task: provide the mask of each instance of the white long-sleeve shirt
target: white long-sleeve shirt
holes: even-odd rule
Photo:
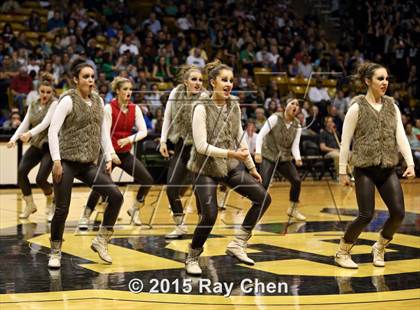
[[[343,127],[342,140],[340,149],[339,170],[339,174],[346,174],[346,168],[348,163],[349,157],[349,152],[350,146],[357,123],[358,118],[359,106],[356,102],[349,109],[345,117]],[[401,114],[398,107],[394,104],[396,115],[397,128],[396,129],[396,139],[399,150],[403,156],[406,162],[407,166],[414,166],[414,163],[411,151],[404,129],[401,118]],[[382,103],[374,103],[376,104],[369,103],[375,110],[380,111],[382,107]]]
[[[196,106],[193,114],[192,125],[193,136],[194,144],[198,153],[213,157],[226,158],[228,157],[228,152],[229,150],[217,147],[208,143],[207,142],[207,129],[205,125],[207,116],[205,107],[201,105]],[[244,148],[249,149],[246,143],[243,139],[243,131],[241,121],[239,116],[238,130],[236,137],[232,137],[237,140],[236,141],[240,142],[240,148]],[[250,154],[248,156],[244,163],[248,170],[254,169],[255,165]],[[217,107],[220,109],[227,109],[226,105],[222,107]]]
[[[70,96],[66,96],[60,100],[56,108],[51,121],[48,133],[49,145],[51,156],[53,161],[61,160],[59,145],[59,140],[58,135],[63,124],[67,116],[71,113],[73,106],[72,100]],[[107,131],[105,118],[104,119],[101,125],[101,145],[103,149],[104,154],[107,161],[111,161],[112,145],[109,128]],[[90,101],[85,102],[90,105],[93,103]],[[104,106],[103,100],[101,99],[102,106]]]
[[[147,127],[142,113],[140,108],[136,104],[135,109],[135,125],[137,129],[137,132],[127,137],[131,142],[132,143],[139,141],[147,136]],[[112,108],[109,104],[104,107],[104,124],[106,132],[110,133],[111,137],[112,135],[111,129],[112,127]],[[116,153],[111,142],[110,149],[111,147],[111,153]],[[127,111],[121,111],[124,113]]]
[[[51,103],[51,104],[47,113],[41,123],[29,130],[30,126],[30,114],[32,111],[32,105],[29,105],[28,109],[23,121],[22,122],[14,134],[11,138],[10,141],[16,142],[20,137],[20,135],[28,131],[30,132],[32,137],[36,136],[44,130],[47,129],[50,124],[53,115],[57,106],[58,101],[56,100]]]
[[[274,114],[267,119],[267,120],[264,125],[261,129],[257,137],[256,148],[256,154],[261,154],[261,151],[264,137],[277,125],[278,121],[278,116]],[[294,139],[292,144],[291,151],[294,159],[297,160],[301,160],[301,157],[299,147],[300,140],[302,132],[302,128],[298,128]],[[286,127],[289,129],[292,123],[293,122],[287,123],[285,122]]]
[[[163,122],[162,127],[160,142],[162,143],[166,143],[167,141],[169,131],[173,120],[172,119],[172,106],[175,99],[175,95],[178,88],[179,87],[175,87],[170,93],[166,106],[164,114],[164,118]]]

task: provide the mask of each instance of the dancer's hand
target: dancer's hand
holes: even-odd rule
[[[244,161],[248,158],[249,154],[249,150],[246,148],[242,148],[236,151],[229,151],[228,153],[228,157],[238,159],[236,160]]]
[[[406,177],[410,179],[415,177],[416,176],[415,173],[414,166],[408,166],[403,174],[403,177]]]
[[[130,139],[128,138],[121,138],[123,139],[119,139],[117,142],[118,145],[122,148],[131,143]]]
[[[54,183],[58,184],[61,182],[63,173],[63,169],[60,160],[55,160],[57,161],[54,161],[52,172],[53,178]]]
[[[302,160],[296,160],[295,163],[297,167],[301,167],[303,165]]]
[[[7,148],[14,148],[16,146],[16,142],[14,141],[9,141],[7,144]]]
[[[113,153],[111,154],[112,162],[115,165],[120,165],[121,163],[121,162],[117,154],[115,153]]]
[[[26,143],[31,139],[32,135],[29,131],[25,133],[24,133],[20,136],[20,140],[25,143]]]
[[[110,175],[112,171],[112,160],[108,161],[107,160],[105,167],[105,169],[106,173]]]
[[[258,163],[258,164],[262,163],[262,157],[260,153],[256,153],[254,158],[256,163]]]
[[[258,182],[258,183],[262,183],[262,178],[261,176],[257,171],[255,167],[252,169],[251,169],[249,173],[250,173],[250,175],[254,177]]]
[[[339,177],[339,183],[344,186],[350,186],[351,184],[349,176],[346,174],[340,174]]]
[[[162,142],[161,141],[159,150],[161,154],[164,158],[169,158],[169,154],[168,150],[167,145],[165,142]]]

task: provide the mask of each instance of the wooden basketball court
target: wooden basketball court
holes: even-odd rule
[[[194,200],[186,197],[188,205],[187,223],[191,234],[180,240],[168,241],[164,237],[173,227],[166,196],[161,187],[154,187],[142,212],[143,227],[130,226],[127,210],[135,199],[136,186],[130,186],[125,192],[125,200],[110,248],[114,264],[106,266],[89,247],[98,225],[93,222],[88,232],[82,232],[77,229],[77,224],[89,192],[84,186],[74,188],[64,237],[62,267],[59,271],[49,271],[47,267],[49,248],[49,227],[45,214],[45,198],[39,190],[34,190],[34,198],[39,210],[26,221],[19,220],[18,215],[24,207],[19,191],[14,189],[0,189],[0,309],[129,309],[133,308],[154,309],[304,309],[420,309],[420,235],[420,180],[411,181],[402,181],[405,196],[406,214],[403,224],[387,251],[385,268],[373,267],[370,251],[387,216],[386,208],[377,194],[376,216],[353,249],[353,258],[360,266],[358,270],[345,270],[334,265],[333,257],[344,228],[358,214],[354,189],[342,187],[334,182],[324,181],[318,182],[306,181],[302,183],[301,210],[307,217],[307,222],[288,222],[287,212],[289,187],[287,183],[275,183],[270,190],[273,200],[272,204],[255,231],[249,243],[248,252],[257,263],[253,266],[244,265],[225,254],[226,245],[232,238],[250,204],[248,200],[234,193],[229,193],[225,210],[219,212],[218,220],[200,261],[203,268],[203,277],[196,278],[186,275],[184,269],[185,256],[197,219]],[[150,223],[154,207],[156,212]]]

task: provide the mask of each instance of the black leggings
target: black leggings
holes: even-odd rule
[[[197,178],[195,189],[195,193],[202,207],[202,214],[200,222],[195,230],[192,242],[192,248],[196,249],[202,247],[207,239],[216,221],[218,212],[217,197],[217,187],[219,182],[224,184],[232,188],[240,194],[248,198],[253,202],[252,206],[248,211],[242,224],[243,229],[251,231],[264,214],[271,202],[271,197],[261,184],[258,183],[255,178],[245,171],[235,167],[225,178],[217,178],[201,175]]]
[[[36,182],[38,186],[42,189],[45,195],[49,195],[53,193],[52,187],[47,180],[51,172],[53,163],[50,154],[49,150],[48,143],[44,143],[42,149],[32,146],[26,151],[22,158],[18,168],[18,184],[21,189],[24,196],[28,196],[32,194],[30,182],[28,176],[29,172],[40,162],[40,166],[36,178]]]
[[[295,166],[289,161],[287,162],[279,162],[277,166],[277,171],[291,183],[291,188],[289,194],[289,200],[293,202],[298,202],[300,194],[301,186],[301,181],[299,175]],[[270,184],[270,181],[274,173],[275,163],[264,158],[263,159],[260,169],[260,173],[263,180],[262,184],[267,190]]]
[[[382,230],[382,236],[387,239],[391,239],[403,220],[405,214],[403,194],[402,189],[394,168],[383,168],[376,166],[364,168],[354,168],[355,187],[359,213],[358,217],[348,226],[343,239],[348,243],[354,243],[362,231],[370,222],[374,216],[375,200],[375,186],[386,205],[389,211],[389,217]]]
[[[61,183],[54,182],[54,190],[56,203],[56,207],[53,219],[51,225],[51,240],[56,241],[62,240],[66,220],[69,210],[73,181],[75,177],[92,188],[94,190],[100,193],[103,197],[107,197],[108,205],[105,211],[102,225],[110,229],[113,227],[117,219],[120,208],[123,202],[123,197],[117,186],[113,182],[108,174],[103,173],[98,167],[92,163],[79,163],[62,160],[63,173]]]
[[[117,153],[117,154],[121,162],[121,164],[117,166],[134,178],[135,183],[141,184],[136,197],[137,201],[143,202],[145,198],[150,190],[153,184],[153,178],[145,167],[140,160],[137,159],[134,155],[129,152],[124,153]],[[93,190],[90,194],[87,202],[86,206],[93,211],[101,195],[98,191]]]
[[[168,170],[167,181],[167,194],[171,209],[174,215],[183,215],[183,208],[181,200],[181,197],[190,186],[192,182],[193,175],[187,168],[187,164],[190,157],[191,145],[185,145],[182,139],[180,139],[175,146],[174,155],[171,159]],[[197,209],[199,214],[201,213],[199,204],[198,199],[196,199]]]

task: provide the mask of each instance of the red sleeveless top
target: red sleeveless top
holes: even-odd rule
[[[128,109],[127,113],[122,112],[117,99],[113,99],[110,104],[112,108],[112,115],[111,138],[113,147],[116,153],[125,153],[130,151],[132,146],[130,143],[122,148],[117,144],[117,140],[130,136],[135,122],[135,105],[130,102],[127,107]]]

